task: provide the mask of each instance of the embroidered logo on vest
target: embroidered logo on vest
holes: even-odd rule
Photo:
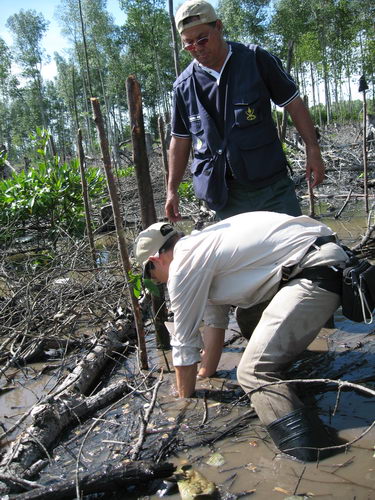
[[[246,111],[246,118],[248,121],[252,121],[256,119],[256,116],[253,108],[248,107]]]

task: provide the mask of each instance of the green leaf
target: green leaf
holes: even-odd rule
[[[146,289],[152,294],[158,297],[160,296],[159,289],[158,287],[153,280],[146,278],[143,281],[144,288]]]

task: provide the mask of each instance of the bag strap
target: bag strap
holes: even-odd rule
[[[372,311],[367,302],[365,294],[363,293],[362,286],[362,282],[363,278],[360,274],[360,281],[359,285],[355,285],[357,286],[360,299],[362,312],[365,324],[372,324],[373,320],[373,315]],[[366,311],[368,312],[370,316],[370,320],[369,321],[367,320]]]

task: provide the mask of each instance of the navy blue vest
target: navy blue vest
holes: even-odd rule
[[[226,135],[224,139],[220,136],[214,121],[204,108],[197,95],[194,74],[195,63],[193,62],[183,71],[174,84],[177,106],[187,129],[191,134],[193,143],[194,157],[191,167],[194,188],[198,198],[206,201],[211,209],[218,210],[225,206],[228,198],[227,188],[228,169],[235,180],[254,190],[271,184],[287,173],[287,163],[271,113],[270,94],[261,76],[256,63],[256,45],[246,45],[228,41],[232,48],[228,81],[225,116],[225,125]]]

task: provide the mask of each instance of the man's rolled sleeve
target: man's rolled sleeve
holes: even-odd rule
[[[171,308],[174,314],[174,319],[175,329],[170,342],[173,349],[172,355],[175,366],[184,366],[196,363],[200,358],[199,352],[203,347],[203,343],[200,330],[202,320],[207,302],[209,286],[207,284],[211,282],[212,271],[208,265],[204,266],[198,261],[194,261],[194,267],[190,261],[192,251],[189,253],[182,252],[178,257],[178,244],[176,244],[177,254],[171,265],[168,283],[168,290],[171,303]]]

